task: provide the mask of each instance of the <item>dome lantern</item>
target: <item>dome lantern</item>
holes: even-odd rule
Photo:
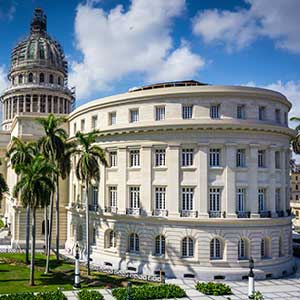
[[[42,34],[46,32],[47,28],[47,18],[42,9],[40,8],[35,8],[31,22],[30,26],[30,30],[31,34],[35,33],[39,33]]]

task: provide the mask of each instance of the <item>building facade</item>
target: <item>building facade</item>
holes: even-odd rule
[[[100,132],[96,142],[107,151],[109,167],[101,166],[101,179],[91,187],[89,208],[91,217],[92,262],[111,268],[154,275],[161,270],[169,277],[192,277],[202,279],[243,279],[248,273],[248,259],[254,257],[257,278],[280,277],[292,273],[294,265],[292,256],[289,168],[290,151],[288,142],[295,131],[288,128],[288,113],[292,105],[282,94],[268,90],[250,87],[205,85],[195,81],[184,81],[153,85],[131,90],[127,93],[92,101],[72,111],[73,94],[67,86],[67,73],[66,64],[61,47],[46,34],[46,18],[39,9],[32,21],[30,37],[16,46],[12,56],[12,66],[9,75],[11,86],[3,95],[4,113],[3,131],[0,135],[1,149],[3,156],[13,136],[18,136],[26,140],[36,139],[43,133],[34,120],[39,116],[46,116],[51,112],[68,116],[66,127],[72,140],[77,131],[86,132],[96,129]],[[61,240],[69,254],[74,254],[75,244],[79,241],[82,259],[85,255],[85,224],[84,185],[76,179],[74,169],[77,159],[72,160],[73,168],[68,180],[61,184]],[[21,248],[25,239],[25,211],[9,192],[5,197],[3,213],[12,226],[12,246]],[[2,167],[11,190],[18,179],[7,161]],[[39,225],[38,241],[43,245],[41,210]]]
[[[291,169],[291,186],[290,184],[291,191],[291,195],[290,200],[291,200],[290,204],[293,215],[293,224],[295,231],[299,232],[300,230],[300,165],[295,163],[294,161],[293,161]]]

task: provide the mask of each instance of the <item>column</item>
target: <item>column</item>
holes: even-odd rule
[[[9,98],[9,119],[12,119],[12,98]]]
[[[3,104],[3,120],[6,120],[6,101],[4,101]]]
[[[128,196],[127,183],[127,148],[125,147],[120,147],[122,148],[118,148],[118,174],[117,176],[118,180],[117,191],[118,211],[119,214],[124,214],[126,213],[126,209],[128,206],[127,200]]]
[[[281,205],[283,212],[284,210],[284,215],[286,215],[286,210],[288,209],[287,205],[287,201],[289,201],[289,199],[286,199],[286,187],[290,185],[287,185],[287,180],[289,180],[289,175],[287,169],[287,153],[285,148],[283,148],[281,152],[281,171],[282,169],[281,175],[282,173],[281,180],[281,196],[280,194],[281,201]],[[288,179],[287,177],[288,175]]]
[[[276,149],[275,145],[271,145],[270,147],[269,154],[269,186],[267,196],[267,210],[271,210],[271,214],[272,218],[277,216],[276,207],[275,195],[276,183],[276,179],[275,160],[275,153]]]
[[[166,157],[168,169],[167,174],[168,184],[166,194],[167,204],[167,208],[169,212],[169,217],[179,217],[180,201],[180,196],[179,192],[180,188],[180,168],[179,164],[180,158],[179,160],[180,154],[180,145],[170,144],[166,152]]]
[[[20,99],[18,98],[21,96],[17,96],[16,98],[17,102],[16,103],[17,107],[16,111],[16,115],[19,115],[19,103]]]
[[[54,96],[52,96],[51,99],[51,108],[53,114],[54,112]]]
[[[140,205],[142,214],[148,215],[152,215],[152,211],[153,207],[152,203],[152,146],[150,145],[146,145],[141,147],[141,163],[142,169],[141,167],[142,177],[141,197],[141,201]]]
[[[37,108],[37,112],[40,113],[41,97],[41,95],[37,95],[38,97],[38,101],[37,105],[38,107]]]
[[[226,144],[226,166],[224,171],[225,177],[225,185],[224,189],[225,199],[225,206],[226,216],[229,218],[235,218],[237,217],[236,212],[236,201],[235,197],[236,191],[235,172],[234,168],[236,167],[236,145],[234,144]],[[222,212],[223,210],[224,204],[223,206],[222,204]]]
[[[34,96],[30,95],[30,112],[33,112],[33,97]]]
[[[246,205],[247,211],[251,211],[251,217],[254,218],[260,217],[259,213],[258,212],[258,149],[259,145],[257,144],[250,144],[249,157],[248,181],[248,196],[246,200],[247,201]]]
[[[199,217],[202,218],[208,218],[208,164],[208,160],[209,144],[207,143],[200,143],[198,144],[199,148],[199,162],[197,170],[198,177],[199,197],[198,206],[196,205],[197,209],[199,212]]]
[[[49,113],[48,97],[48,95],[45,95],[45,112],[48,113]]]
[[[26,95],[24,95],[23,106],[23,113],[27,112],[26,111]]]

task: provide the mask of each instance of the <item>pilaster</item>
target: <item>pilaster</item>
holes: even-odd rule
[[[269,184],[267,202],[267,210],[270,210],[273,217],[277,216],[276,209],[275,193],[276,185],[276,179],[275,160],[275,146],[271,145],[269,151]]]
[[[199,162],[197,170],[198,178],[198,184],[200,192],[199,193],[199,209],[197,206],[197,208],[199,212],[199,217],[204,218],[208,218],[208,160],[209,144],[207,143],[201,143],[199,144],[198,145],[199,153],[198,158],[199,156]]]
[[[258,210],[258,157],[258,149],[259,145],[257,144],[250,144],[249,154],[249,158],[248,179],[248,193],[249,197],[248,197],[246,205],[247,211],[251,211],[251,217],[259,217]]]
[[[152,196],[152,149],[151,145],[144,145],[141,149],[141,166],[142,166],[141,170],[142,174],[143,182],[141,193],[141,204],[140,202],[142,212],[148,215],[152,214],[153,205]]]
[[[118,195],[117,193],[118,200],[117,198],[118,213],[123,214],[127,213],[126,212],[126,208],[128,207],[128,202],[127,197],[128,199],[127,182],[127,148],[125,147],[120,147],[122,148],[118,148],[118,171],[117,171],[119,180],[118,183]]]

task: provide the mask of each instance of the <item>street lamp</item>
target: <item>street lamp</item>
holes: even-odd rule
[[[131,293],[132,283],[129,281],[127,285],[127,293],[126,300],[131,300],[132,298],[131,297]]]
[[[252,257],[250,257],[249,262],[249,267],[248,282],[248,297],[249,299],[253,299],[253,295],[255,291],[254,278],[254,271],[253,273],[254,265],[254,261]]]
[[[77,241],[76,246],[75,250],[76,248],[75,260],[75,277],[74,288],[76,288],[76,289],[81,287],[80,280],[80,272],[79,255],[79,245]]]

